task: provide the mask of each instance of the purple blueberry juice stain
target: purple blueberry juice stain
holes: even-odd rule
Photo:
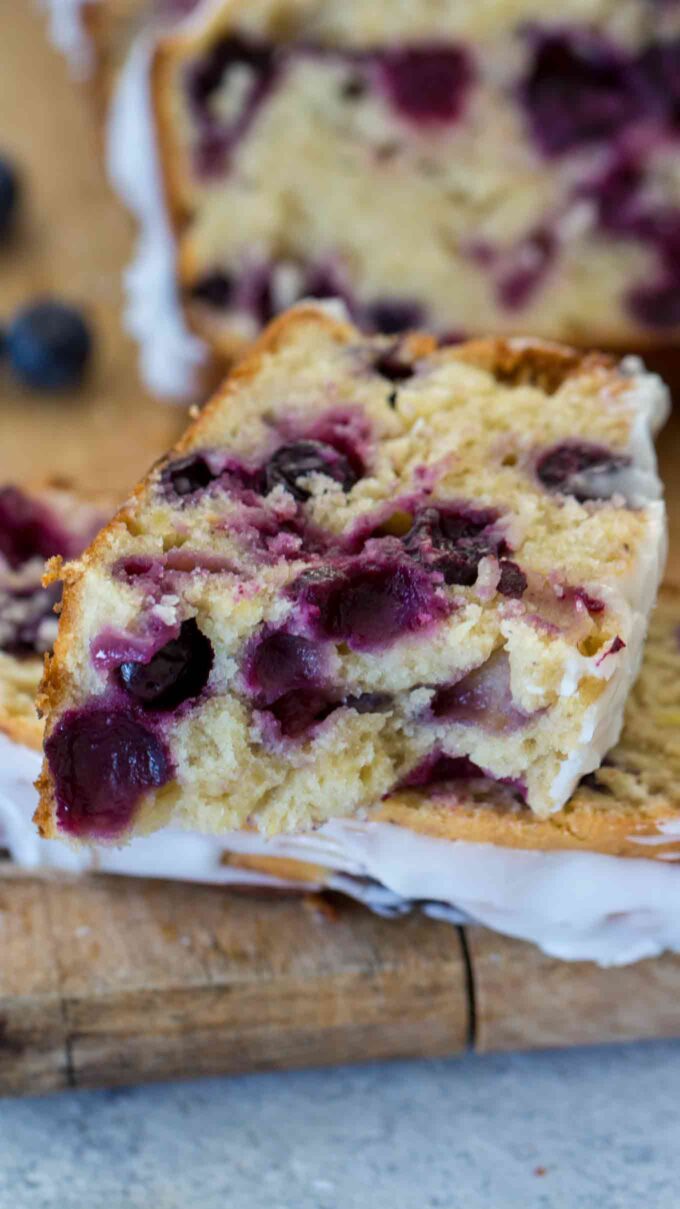
[[[583,609],[592,616],[598,615],[606,611],[606,607],[605,602],[597,598],[582,588],[567,588],[563,594],[562,599],[575,605],[577,609]]]
[[[346,455],[332,445],[318,440],[299,440],[280,446],[264,466],[264,481],[267,493],[280,485],[297,500],[302,502],[310,498],[311,492],[302,482],[312,474],[322,474],[339,483],[345,493],[349,492],[360,476]]]
[[[248,132],[256,118],[261,107],[273,89],[281,69],[274,47],[270,44],[257,42],[231,34],[217,42],[203,58],[192,64],[186,75],[186,91],[198,129],[199,137],[195,157],[197,172],[204,177],[213,177],[226,169],[232,151]],[[229,123],[217,117],[211,110],[211,101],[233,71],[247,72],[250,78],[240,109]]]
[[[648,184],[640,151],[622,149],[606,172],[582,187],[579,194],[592,200],[596,207],[598,228],[605,234],[642,244],[655,254],[658,267],[652,278],[629,289],[624,300],[629,312],[638,323],[651,330],[668,331],[680,325],[680,207],[667,205]]]
[[[142,627],[138,633],[113,627],[108,627],[101,631],[90,643],[90,654],[93,664],[102,671],[114,669],[127,661],[149,662],[166,643],[175,639],[179,632],[179,625],[170,625],[155,617],[151,616],[143,619]]]
[[[495,735],[501,735],[511,733],[525,726],[530,719],[530,715],[516,705],[512,696],[510,676],[510,665],[507,653],[498,651],[489,660],[453,684],[439,687],[433,697],[430,708],[433,719],[455,724],[477,726]]]
[[[618,654],[625,649],[627,644],[626,645],[625,641],[617,634],[608,647],[601,656],[597,659],[596,664],[599,667],[609,656]]]
[[[254,695],[258,703],[269,706],[285,695],[299,690],[318,689],[326,684],[328,677],[328,654],[320,644],[310,639],[281,630],[267,630],[256,637],[248,644],[244,662],[244,680],[250,693]]]
[[[649,285],[638,285],[628,292],[627,299],[630,312],[641,325],[659,331],[665,331],[680,327],[680,270],[677,275],[664,277]]]
[[[355,477],[355,481],[364,476],[369,466],[373,440],[371,424],[368,417],[360,407],[345,406],[332,408],[322,414],[314,421],[310,422],[308,417],[301,421],[295,419],[287,425],[285,421],[279,422],[279,426],[282,432],[290,431],[290,436],[318,441],[331,446],[336,452],[343,455]]]
[[[512,248],[497,285],[497,294],[500,304],[510,310],[520,309],[529,304],[538,290],[543,284],[557,257],[559,245],[555,233],[546,226],[542,226],[528,234]]]
[[[310,494],[302,480],[311,474],[323,474],[339,483],[346,493],[365,474],[371,445],[371,426],[360,408],[334,408],[313,419],[293,414],[278,417],[272,434],[276,442],[275,448],[256,462],[248,463],[218,450],[202,450],[173,459],[164,466],[160,476],[160,489],[167,497],[194,503],[208,490],[223,490],[240,499],[244,505],[258,505],[258,499],[281,485],[299,504],[308,499]]]
[[[186,702],[197,699],[206,688],[214,660],[212,645],[206,635],[202,633],[194,618],[182,623],[178,634],[163,645],[147,660],[126,659],[118,668],[117,679],[124,692],[143,709],[164,712],[175,710]]]
[[[503,554],[508,548],[505,539],[494,529],[500,513],[491,508],[476,508],[462,502],[438,503],[423,508],[416,516],[412,527],[403,539],[403,544],[411,556],[440,572],[448,585],[472,586],[476,582],[479,564],[483,556]]]
[[[46,559],[55,555],[74,556],[80,544],[60,523],[47,506],[32,498],[16,487],[7,486],[0,489],[0,555],[12,569],[16,569],[33,558]]]
[[[528,579],[524,572],[514,561],[504,559],[500,560],[500,575],[496,590],[506,598],[519,599],[523,596],[528,586]]]
[[[260,711],[264,724],[265,733],[273,731],[272,738],[298,739],[309,736],[312,731],[329,717],[338,707],[338,703],[329,698],[324,692],[312,689],[301,689],[286,693],[273,702],[266,710]]]
[[[486,773],[467,756],[452,756],[437,750],[427,756],[401,780],[395,789],[424,789],[452,782],[485,779]]]
[[[572,496],[580,502],[609,498],[616,490],[616,475],[626,470],[631,464],[629,456],[615,454],[604,446],[575,440],[563,442],[545,451],[537,460],[536,473],[539,480],[548,491]]]
[[[181,499],[193,504],[207,490],[213,487],[238,495],[261,492],[261,473],[258,469],[216,450],[204,450],[173,459],[164,466],[160,478],[160,488],[170,499]]]
[[[276,742],[282,738],[294,740],[309,736],[312,731],[340,708],[349,708],[360,714],[383,712],[391,704],[391,696],[380,693],[365,693],[354,696],[343,696],[342,690],[330,683],[328,651],[319,643],[283,630],[271,630],[265,626],[265,632],[257,636],[248,644],[243,665],[243,679],[247,690],[253,699],[255,711],[265,736]]]
[[[639,81],[639,89],[649,115],[656,117],[660,124],[667,126],[670,132],[675,134],[680,133],[680,36],[649,44],[636,59],[635,68]]]
[[[55,788],[57,823],[60,831],[71,836],[86,839],[113,839],[125,833],[132,823],[144,795],[163,786],[172,778],[173,772],[170,756],[161,738],[131,711],[112,706],[97,705],[67,712],[46,741],[45,752]]]
[[[418,127],[427,128],[449,126],[462,115],[474,77],[474,69],[469,53],[460,46],[442,44],[408,46],[385,52],[377,57],[380,79],[388,100],[397,113],[406,121]]]
[[[526,112],[530,130],[536,145],[545,156],[552,157],[616,137],[645,111],[635,62],[623,50],[585,29],[544,33],[536,30],[530,31],[531,62],[519,89],[519,98]]]
[[[322,568],[316,573],[304,573],[289,587],[289,594],[297,601],[307,627],[317,637],[338,643],[346,643],[352,650],[367,651],[384,649],[401,639],[430,629],[448,615],[450,607],[430,574],[408,559],[388,556],[382,559],[353,559],[336,568]]]
[[[445,792],[447,786],[476,781],[484,781],[491,785],[496,784],[508,788],[519,801],[526,802],[526,786],[522,781],[515,778],[500,778],[494,777],[466,756],[452,756],[436,748],[430,753],[396,785],[393,791],[413,789],[421,791]]]
[[[386,298],[373,301],[364,308],[359,318],[359,323],[365,330],[386,335],[398,335],[423,326],[425,321],[424,309],[419,303],[411,299]]]

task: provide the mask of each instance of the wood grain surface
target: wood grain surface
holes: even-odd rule
[[[381,920],[348,901],[233,895],[219,889],[96,877],[81,881],[26,878],[12,874],[0,880],[0,1092],[12,1094],[172,1077],[417,1055],[452,1054],[474,1045],[479,1051],[680,1035],[680,958],[668,957],[620,970],[556,962],[529,945],[476,928],[462,930],[415,915],[396,921]],[[24,175],[25,205],[17,237],[0,251],[0,322],[31,297],[51,291],[87,306],[97,333],[97,356],[84,390],[69,398],[38,398],[12,384],[6,372],[0,373],[0,482],[63,478],[88,492],[124,495],[136,479],[176,436],[184,422],[183,411],[151,400],[139,385],[134,348],[121,330],[120,274],[131,248],[131,227],[103,180],[96,129],[85,98],[69,81],[62,60],[48,48],[32,4],[0,2],[0,151],[15,155]],[[670,575],[680,582],[680,411],[659,442],[662,466],[668,488],[672,535]]]
[[[435,1056],[459,1052],[467,1045],[470,1025],[467,973],[459,929],[414,915],[399,921],[384,920],[345,900],[331,905],[324,900],[228,894],[217,888],[99,877],[74,882],[16,877],[0,882],[0,1093],[42,1092],[72,1086],[108,1085],[153,1079],[359,1061],[414,1055]]]

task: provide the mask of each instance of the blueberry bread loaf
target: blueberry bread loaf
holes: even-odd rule
[[[153,99],[165,194],[175,232],[180,295],[190,326],[227,360],[280,309],[303,297],[341,297],[360,327],[392,333],[422,325],[444,337],[526,332],[579,345],[621,348],[677,343],[680,333],[680,175],[678,164],[680,49],[680,5],[646,0],[567,0],[554,11],[539,0],[389,4],[382,0],[225,0],[200,6],[191,19],[160,38],[153,62]]]
[[[52,571],[66,581],[60,632],[44,683],[47,736],[39,821],[42,832],[106,839],[175,823],[217,833],[249,824],[267,833],[302,830],[370,806],[396,787],[425,787],[445,771],[499,781],[542,817],[558,809],[618,738],[626,696],[636,673],[665,551],[664,515],[650,434],[666,412],[665,388],[637,366],[534,341],[484,341],[440,349],[429,336],[367,338],[327,307],[298,306],[274,324],[164,460],[79,561]]]

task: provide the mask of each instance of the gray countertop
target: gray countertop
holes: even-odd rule
[[[79,1092],[42,1099],[0,1101],[0,1209],[402,1209],[659,1209],[680,1208],[680,1043],[661,1043],[524,1055],[491,1056],[220,1079],[99,1092]]]

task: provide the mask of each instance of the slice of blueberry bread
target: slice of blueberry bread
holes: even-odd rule
[[[61,595],[57,582],[44,589],[41,583],[46,560],[54,556],[73,558],[89,543],[105,518],[103,509],[83,501],[61,487],[44,487],[28,492],[13,485],[0,486],[0,732],[21,743],[39,747],[43,729],[36,713],[35,700],[43,669],[44,654],[52,647],[57,631],[57,618],[54,611]]]
[[[553,11],[540,0],[391,4],[384,0],[225,0],[199,7],[193,18],[160,40],[153,65],[153,95],[167,201],[176,233],[181,296],[191,326],[227,359],[277,312],[300,297],[342,297],[360,327],[395,333],[421,324],[445,337],[526,332],[583,345],[618,348],[674,343],[680,338],[680,117],[680,5],[659,0],[566,0]]]
[[[538,815],[557,810],[616,740],[660,575],[665,545],[664,513],[650,433],[666,413],[666,389],[638,366],[534,341],[485,341],[440,349],[430,336],[366,337],[331,309],[309,303],[276,321],[187,432],[80,560],[52,573],[66,580],[60,631],[44,684],[47,737],[39,823],[44,833],[105,838],[175,822],[211,832],[252,825],[269,832],[300,829],[367,807],[397,786],[424,786],[437,775],[440,759],[458,761],[512,787]]]

